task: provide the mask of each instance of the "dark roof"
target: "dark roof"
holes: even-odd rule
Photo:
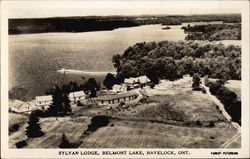
[[[97,98],[98,101],[103,100],[111,100],[121,98],[127,97],[139,94],[133,91],[129,91],[131,92],[122,93],[114,95],[100,96]]]

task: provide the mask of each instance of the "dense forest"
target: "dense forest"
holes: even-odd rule
[[[202,15],[180,16],[171,16],[161,15],[149,16],[151,15],[145,16],[97,16],[75,17],[64,17],[44,18],[22,19],[9,19],[9,34],[24,34],[33,33],[56,32],[81,32],[94,31],[107,30],[111,30],[122,27],[129,27],[150,24],[176,25],[179,25],[185,22],[198,22],[205,21],[203,22],[218,21],[222,21],[226,23],[241,23],[241,15],[237,14],[221,14],[219,15]]]
[[[185,33],[189,33],[188,34],[185,38],[185,40],[211,40],[209,41],[218,40],[241,40],[241,24],[239,23],[235,23],[233,24],[218,24],[200,25],[196,25],[192,26],[188,25],[187,27],[182,27],[183,30],[184,28]]]
[[[138,43],[131,47],[127,48],[123,54],[124,55],[114,55],[112,59],[114,66],[117,70],[117,75],[119,79],[123,79],[129,77],[134,77],[142,75],[146,75],[153,81],[157,83],[158,80],[163,78],[167,79],[174,80],[181,77],[186,74],[194,75],[192,74],[197,73],[203,76],[208,75],[208,77],[221,79],[222,78],[226,80],[230,79],[241,80],[241,48],[238,46],[230,45],[226,47],[222,44],[217,44],[211,43],[211,44],[192,42],[187,42],[181,41],[177,42],[169,41],[163,41],[161,42]]]

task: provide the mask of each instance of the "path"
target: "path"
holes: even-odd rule
[[[231,119],[232,119],[231,117],[226,111],[223,104],[222,104],[218,98],[211,94],[211,93],[209,89],[204,83],[204,79],[200,80],[202,81],[201,86],[205,88],[206,92],[217,106],[219,107],[219,109],[225,117],[233,126],[234,127],[238,130],[237,134],[235,135],[224,143],[224,144],[221,145],[220,148],[225,148],[227,147],[235,141],[241,136],[241,128],[239,124],[235,122],[232,122]]]
[[[236,135],[235,135],[224,143],[224,144],[221,145],[220,148],[227,148],[228,147],[234,142],[241,136],[241,133],[239,132],[238,131]]]

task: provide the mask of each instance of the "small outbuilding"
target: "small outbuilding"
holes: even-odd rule
[[[123,85],[119,85],[115,84],[112,88],[112,92],[119,93],[119,92],[123,92],[127,91],[127,89],[123,83]]]

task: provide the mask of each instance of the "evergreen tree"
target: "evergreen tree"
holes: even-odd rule
[[[52,93],[52,103],[48,109],[49,114],[53,116],[55,116],[59,115],[63,113],[63,100],[64,102],[62,91],[59,87],[60,86],[55,86],[55,88],[53,92]]]
[[[39,118],[33,113],[31,113],[29,117],[28,126],[26,128],[26,133],[27,137],[32,138],[40,137],[44,135],[44,132],[41,131],[41,128],[38,122],[39,122]]]
[[[64,92],[65,88],[65,87],[61,89],[57,86],[55,86],[55,88],[52,93],[52,103],[48,109],[49,116],[50,115],[54,116],[63,115],[69,113],[73,112],[72,111],[69,98],[68,97],[68,93]]]
[[[68,94],[64,93],[66,94],[63,94],[63,110],[64,114],[71,113],[72,111],[71,104],[70,106],[70,101],[68,97]]]
[[[59,148],[73,148],[72,144],[70,143],[65,135],[66,134],[63,134],[61,139],[61,143],[59,144]]]

